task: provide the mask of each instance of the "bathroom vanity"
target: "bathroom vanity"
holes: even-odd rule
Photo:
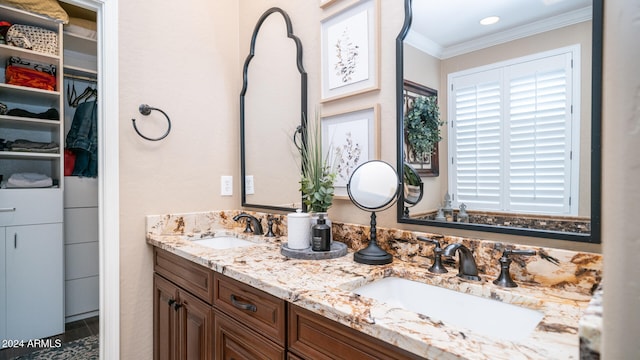
[[[495,245],[466,239],[462,241],[474,251],[482,279],[478,281],[463,280],[456,276],[457,269],[449,265],[447,274],[434,274],[427,271],[432,262],[429,246],[415,240],[417,233],[388,229],[378,229],[381,246],[394,252],[394,263],[378,266],[363,265],[353,261],[353,248],[361,248],[358,240],[363,230],[356,225],[335,224],[334,236],[345,241],[352,248],[346,256],[329,260],[300,260],[287,258],[280,253],[280,245],[287,237],[269,238],[243,233],[244,225],[230,220],[238,211],[211,212],[147,217],[147,243],[154,247],[154,359],[170,358],[361,359],[381,358],[496,359],[579,359],[578,323],[591,297],[591,289],[601,277],[601,255],[545,248],[545,254],[560,261],[558,266],[539,258],[515,261],[511,268],[518,288],[501,288],[492,283],[499,271]],[[519,340],[489,335],[405,309],[401,306],[355,293],[359,288],[390,276],[491,299],[540,312],[542,318],[531,332]],[[232,236],[255,243],[249,246],[230,246],[222,250],[198,244],[199,239],[220,239]],[[492,315],[496,324],[513,321],[496,312]],[[445,237],[444,242],[462,240]],[[426,305],[435,299],[423,298]],[[417,252],[419,256],[410,256],[410,251]]]

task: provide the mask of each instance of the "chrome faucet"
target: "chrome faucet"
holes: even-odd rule
[[[446,247],[442,253],[442,255],[449,257],[454,256],[457,250],[459,254],[459,266],[458,264],[459,273],[456,275],[459,277],[470,280],[481,280],[478,274],[477,266],[472,253],[467,247],[459,243],[451,244]]]
[[[242,213],[233,217],[233,220],[237,222],[238,221],[243,218],[246,218],[246,227],[244,232],[252,232],[256,235],[262,235],[263,231],[261,221],[255,217],[250,214]]]

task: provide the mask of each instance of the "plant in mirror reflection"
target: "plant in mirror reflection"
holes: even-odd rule
[[[423,161],[429,158],[433,152],[437,143],[441,140],[440,126],[444,125],[444,122],[440,120],[440,114],[436,96],[420,96],[415,99],[405,118],[405,139],[408,146],[411,158],[416,161]]]
[[[317,112],[315,120],[303,128],[303,144],[299,148],[301,156],[302,168],[302,173],[300,183],[303,203],[307,206],[307,211],[314,212],[326,212],[332,204],[334,193],[334,184],[337,174],[335,160],[339,155],[330,151],[324,157],[322,153],[322,145],[320,121]]]

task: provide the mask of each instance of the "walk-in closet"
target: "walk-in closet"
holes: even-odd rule
[[[99,258],[98,151],[97,28],[95,12],[61,1],[41,1],[56,6],[54,10],[31,9],[30,2],[2,0],[0,6],[0,339],[30,340],[55,337],[65,343],[87,335],[97,335],[99,307]],[[3,341],[0,354],[8,358],[22,354]],[[92,323],[81,333],[77,324],[86,324]]]

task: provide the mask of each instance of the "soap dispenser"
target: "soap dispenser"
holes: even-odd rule
[[[330,251],[331,228],[327,225],[323,214],[319,214],[319,217],[316,224],[312,228],[312,251]]]

